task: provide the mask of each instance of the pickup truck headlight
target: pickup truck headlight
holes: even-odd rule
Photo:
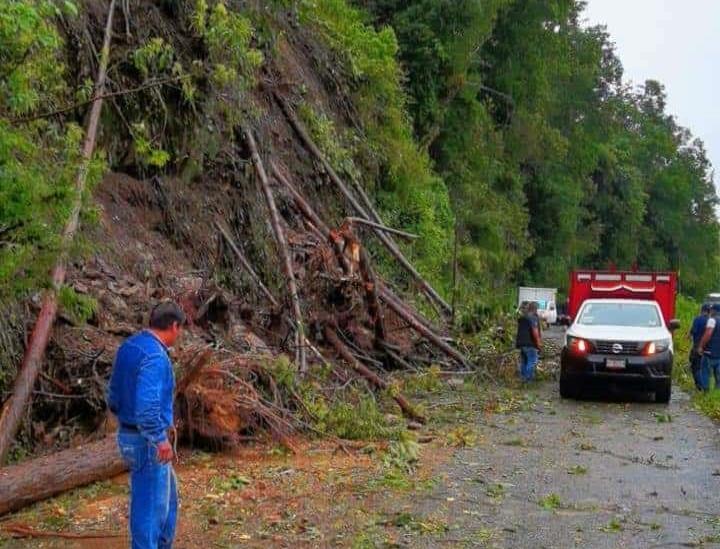
[[[670,339],[663,339],[659,340],[648,342],[645,347],[644,352],[645,355],[651,355],[658,354],[664,352],[668,350],[670,346]]]
[[[566,345],[568,350],[576,354],[585,354],[592,351],[592,344],[587,340],[582,338],[571,336],[567,336],[566,341]]]

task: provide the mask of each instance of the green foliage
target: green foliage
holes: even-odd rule
[[[163,38],[159,37],[154,37],[146,44],[133,52],[133,62],[144,78],[153,75],[165,72],[172,67],[175,56],[173,46],[165,42]]]
[[[202,38],[207,49],[207,67],[214,94],[224,96],[223,100],[217,103],[218,113],[230,122],[230,127],[240,122],[242,113],[249,111],[245,103],[247,92],[255,85],[255,72],[263,61],[262,53],[251,46],[254,30],[249,19],[227,8],[224,2],[219,1],[210,9],[205,1],[197,1],[194,13],[191,17],[191,25]]]
[[[153,141],[144,122],[132,124],[132,134],[134,141],[134,146],[137,157],[140,163],[145,166],[151,166],[161,168],[166,165],[170,158],[170,154],[166,151],[153,145]]]
[[[622,66],[604,29],[581,26],[583,3],[576,0],[460,0],[418,0],[356,0],[369,11],[380,29],[394,28],[412,102],[408,103],[418,141],[429,150],[435,169],[449,189],[459,238],[459,291],[464,327],[474,328],[480,318],[508,306],[506,288],[519,282],[564,287],[571,267],[607,267],[609,262],[628,269],[634,263],[645,269],[680,269],[684,292],[699,296],[719,283],[717,243],[720,236],[716,214],[717,197],[704,147],[666,113],[663,86],[651,81],[638,94],[622,82]]]
[[[548,510],[556,510],[561,507],[562,503],[560,496],[554,493],[552,493],[542,498],[538,503],[543,509]]]
[[[318,30],[330,47],[334,49],[345,63],[354,84],[353,97],[361,119],[367,150],[358,154],[358,165],[370,170],[377,164],[379,179],[378,192],[382,213],[388,224],[407,229],[423,236],[408,251],[424,274],[439,287],[447,287],[450,273],[448,241],[450,237],[453,219],[447,188],[442,180],[432,171],[430,157],[419,149],[413,139],[411,125],[406,113],[406,98],[402,86],[402,73],[397,60],[398,46],[395,34],[389,27],[377,30],[366,23],[362,11],[350,6],[345,0],[305,0],[300,3],[300,21]]]
[[[387,438],[391,435],[392,431],[388,425],[384,415],[379,408],[375,399],[370,395],[361,393],[354,395],[347,395],[342,399],[338,399],[328,406],[326,415],[322,419],[326,427],[327,432],[331,433],[341,438],[352,440],[374,440]]]
[[[58,293],[58,300],[61,310],[74,324],[79,325],[85,324],[95,313],[97,309],[97,301],[92,297],[77,293],[73,288],[66,286],[62,286]]]
[[[298,114],[314,141],[326,157],[335,170],[344,173],[357,180],[360,178],[360,173],[353,159],[353,151],[345,144],[354,140],[350,131],[343,135],[339,135],[334,123],[326,114],[317,111],[309,104],[303,102],[298,109]]]

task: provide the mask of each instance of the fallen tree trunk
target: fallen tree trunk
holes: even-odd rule
[[[69,490],[112,477],[125,471],[126,467],[118,452],[115,436],[111,435],[97,442],[46,456],[0,469],[0,516]]]
[[[393,299],[389,299],[386,294],[381,293],[380,296],[387,305],[391,309],[402,318],[417,332],[449,356],[468,369],[472,369],[474,367],[467,358],[448,344],[436,334],[420,322],[412,315],[410,314]]]
[[[75,195],[72,210],[63,231],[60,252],[52,272],[51,287],[46,293],[22,363],[20,367],[12,390],[12,394],[4,404],[0,418],[0,465],[4,462],[22,420],[23,414],[42,366],[43,359],[58,310],[57,293],[65,281],[67,254],[78,227],[88,168],[94,151],[98,126],[102,107],[109,56],[115,0],[111,0],[106,25],[101,57],[95,84],[95,96],[88,121],[80,166],[75,180]]]
[[[285,99],[276,92],[272,93],[292,126],[309,151],[321,162],[331,179],[359,215],[370,221],[370,216],[341,179],[311,138]],[[452,311],[450,306],[429,283],[420,274],[403,254],[392,240],[381,230],[373,229],[378,238],[403,267],[416,281],[425,294],[443,310],[449,316]]]
[[[280,218],[269,183],[267,175],[254,138],[251,130],[245,130],[244,135],[251,152],[253,164],[258,175],[270,214],[271,223],[282,259],[284,273],[287,278],[288,290],[290,294],[295,322],[297,326],[299,359],[299,368],[301,373],[305,373],[307,369],[307,364],[305,348],[306,344],[306,333],[298,293],[297,285],[287,241],[284,230],[280,222]]]
[[[349,350],[346,345],[342,343],[335,332],[334,328],[328,325],[324,328],[324,333],[327,340],[336,350],[345,361],[359,374],[381,390],[386,390],[390,387],[386,381],[358,361]],[[424,423],[427,419],[419,413],[401,393],[393,393],[392,397],[397,403],[405,415],[419,422]]]

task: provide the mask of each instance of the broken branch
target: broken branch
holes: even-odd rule
[[[418,235],[410,233],[400,230],[388,227],[363,218],[355,217],[348,217],[347,220],[352,223],[356,223],[365,225],[381,231],[394,234],[410,240],[418,239],[420,237]]]
[[[324,332],[325,336],[328,341],[336,350],[345,361],[359,374],[381,390],[385,390],[389,389],[389,384],[379,376],[358,361],[344,344],[340,341],[332,326],[326,326]],[[423,423],[427,420],[416,410],[402,394],[392,391],[392,397],[397,403],[405,415],[419,422]]]

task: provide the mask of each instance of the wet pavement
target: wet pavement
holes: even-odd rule
[[[441,486],[417,509],[423,515],[443,514],[449,528],[445,535],[417,542],[418,547],[458,546],[537,548],[589,547],[596,548],[720,547],[720,437],[716,424],[692,410],[688,396],[677,390],[668,406],[639,401],[636,395],[624,402],[560,400],[556,382],[544,382],[529,390],[521,410],[480,420],[478,444],[459,452],[445,472]]]

